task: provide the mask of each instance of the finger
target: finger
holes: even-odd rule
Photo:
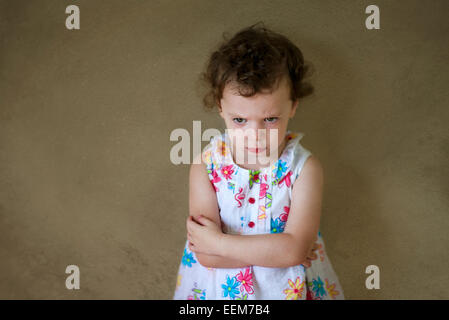
[[[307,261],[302,264],[302,265],[307,268],[309,268],[311,265],[312,264],[308,261]]]
[[[316,245],[312,245],[309,249],[309,254],[313,253],[316,249],[315,246]]]
[[[314,244],[312,243],[309,248],[309,253],[313,251],[314,249]]]
[[[192,219],[194,218],[190,216],[190,218],[187,222],[187,227],[188,231],[193,232],[196,228],[198,226],[197,222]]]
[[[312,260],[318,259],[317,258],[318,256],[314,253],[313,253],[309,259]]]
[[[200,215],[198,219],[199,222],[203,225],[208,226],[210,225],[212,221],[206,217],[202,215]]]

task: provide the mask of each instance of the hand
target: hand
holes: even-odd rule
[[[316,251],[319,247],[320,249],[320,244],[316,242],[314,243],[313,243],[309,250],[309,252],[307,256],[306,261],[302,263],[303,266],[307,268],[311,267],[312,261],[312,260],[316,260],[317,258],[318,257],[314,251]],[[317,240],[316,238],[315,241]]]
[[[187,235],[189,242],[188,248],[192,251],[198,253],[213,255],[220,255],[220,251],[222,240],[224,235],[220,227],[213,221],[204,216],[200,216],[196,222],[193,217],[189,215],[187,219]]]

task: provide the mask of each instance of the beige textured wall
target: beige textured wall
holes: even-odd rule
[[[195,80],[212,48],[219,42],[222,31],[234,32],[260,20],[295,41],[316,70],[312,78],[317,93],[305,101],[289,127],[306,133],[302,143],[320,158],[325,168],[326,180],[322,230],[328,253],[349,299],[449,298],[448,280],[449,206],[448,60],[449,2],[445,0],[419,1],[374,1],[381,9],[381,30],[369,31],[364,28],[365,8],[370,1],[220,1],[64,0],[33,1],[1,0],[0,8],[0,299],[43,299],[171,299],[185,238],[188,197],[187,191],[188,165],[175,166],[169,160],[169,133],[176,128],[192,129],[192,120],[201,120],[204,128],[224,128],[219,117],[201,110],[201,98],[196,91]],[[81,11],[81,30],[70,31],[65,28],[65,6],[77,3]],[[71,292],[65,288],[65,266],[77,264],[81,271],[81,290]],[[381,290],[365,289],[365,267],[371,264],[379,265],[381,273]]]

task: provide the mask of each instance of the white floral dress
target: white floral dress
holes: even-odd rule
[[[287,143],[278,160],[273,165],[256,170],[246,169],[235,164],[231,153],[229,136],[226,132],[211,138],[210,143],[202,150],[210,180],[216,192],[219,209],[224,232],[228,234],[262,234],[283,232],[288,218],[292,187],[304,164],[311,153],[298,142],[305,135],[300,132],[293,132],[289,130],[286,134]],[[244,268],[208,268],[201,265],[194,252],[190,251],[186,242],[178,272],[176,287],[173,300],[227,300],[274,300],[287,299],[291,300],[318,299],[344,299],[342,288],[325,251],[324,243],[320,232],[318,232],[318,242],[320,247],[316,252],[319,257],[312,261],[311,267],[305,268],[302,264],[285,268],[274,268],[258,266],[251,266]]]

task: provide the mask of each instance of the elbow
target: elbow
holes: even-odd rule
[[[296,256],[296,260],[294,262],[295,264],[293,265],[300,265],[304,263],[306,261],[307,257],[307,252],[304,253]]]
[[[289,247],[285,255],[286,259],[285,260],[286,267],[296,266],[299,265],[303,264],[306,260],[308,255],[308,251],[306,247],[299,244],[298,241],[292,239],[293,242]]]
[[[299,265],[303,264],[306,260],[307,256],[306,254],[299,254],[296,252],[289,252],[291,253],[287,255],[287,258],[285,262],[285,267],[290,267]]]
[[[304,263],[306,260],[308,256],[309,252],[308,248],[303,246],[299,246],[297,253],[294,258],[295,260],[295,265],[299,265]]]

